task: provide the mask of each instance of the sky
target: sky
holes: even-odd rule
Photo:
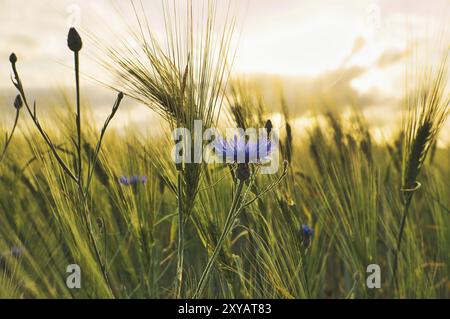
[[[281,79],[287,99],[293,103],[304,102],[316,95],[331,95],[335,98],[342,98],[342,104],[350,96],[360,103],[366,114],[381,125],[386,119],[386,113],[395,114],[400,111],[395,106],[401,96],[405,61],[411,39],[423,43],[435,41],[434,35],[449,30],[450,0],[412,1],[408,0],[232,0],[232,13],[238,16],[237,32],[240,36],[233,70],[235,74],[259,80],[270,102],[270,87],[274,75]],[[118,36],[126,36],[126,26],[135,23],[130,0],[100,0],[96,1],[80,0],[2,0],[0,4],[0,101],[13,100],[14,92],[11,88],[8,56],[12,50],[18,55],[22,77],[29,91],[38,97],[56,96],[59,88],[72,86],[71,56],[65,45],[67,31],[70,26],[76,26],[82,35],[92,34],[105,43],[110,43]],[[104,107],[114,99],[114,95],[90,78],[103,78],[104,74],[98,73],[95,62],[87,48],[86,57],[82,61],[82,71],[85,76],[84,89],[91,105],[99,105],[97,115],[102,116]],[[156,33],[161,33],[163,29],[160,6],[160,0],[146,0],[146,12]],[[147,121],[151,113],[129,101],[124,112],[126,119],[122,124]],[[301,103],[302,107],[293,110],[294,115],[302,116],[309,110],[307,103]],[[225,1],[219,0],[219,14],[225,14]],[[197,5],[205,0],[193,0]]]

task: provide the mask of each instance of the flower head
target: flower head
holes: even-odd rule
[[[247,142],[245,136],[240,136],[240,138],[236,134],[232,140],[228,141],[220,137],[216,137],[214,144],[216,155],[223,159],[226,163],[231,163],[235,162],[240,163],[255,163],[268,160],[270,154],[273,150],[272,141],[261,135],[256,141],[249,139]]]
[[[307,248],[308,247],[309,247],[314,233],[314,229],[313,228],[308,226],[308,225],[303,224],[301,227],[301,241],[303,246]]]
[[[135,185],[138,184],[139,180],[139,176],[131,176],[129,180],[131,185]]]
[[[140,176],[134,175],[129,177],[123,176],[122,175],[119,179],[119,183],[126,186],[135,186],[139,184],[143,184],[143,185],[147,183],[147,177],[145,176]]]
[[[130,184],[127,177],[123,176],[122,175],[119,179],[119,183],[123,185],[129,186]]]
[[[18,246],[14,245],[11,248],[10,252],[11,256],[15,257],[19,257],[23,254],[24,250]]]

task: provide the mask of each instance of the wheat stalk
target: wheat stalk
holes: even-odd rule
[[[395,284],[398,265],[398,259],[401,249],[401,245],[409,209],[414,192],[422,185],[417,181],[428,154],[431,147],[437,140],[439,132],[449,113],[450,109],[450,96],[445,92],[448,79],[448,56],[450,47],[448,47],[440,63],[437,67],[424,67],[412,75],[415,87],[411,92],[407,92],[407,96],[405,100],[408,110],[408,114],[406,120],[403,125],[404,135],[403,147],[402,184],[401,188],[404,195],[403,202],[403,212],[394,255],[394,261],[392,282]]]

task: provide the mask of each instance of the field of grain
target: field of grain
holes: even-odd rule
[[[101,37],[94,40],[102,54],[99,64],[118,80],[110,85],[111,109],[103,124],[97,125],[91,115],[93,107],[83,99],[83,67],[85,46],[84,33],[73,28],[68,31],[66,51],[70,53],[74,89],[66,92],[64,105],[42,107],[27,90],[27,79],[21,72],[22,57],[13,53],[1,64],[9,66],[17,97],[11,96],[8,105],[0,105],[5,115],[0,131],[4,138],[0,142],[0,298],[450,298],[450,144],[441,141],[450,109],[448,87],[448,37],[440,40],[442,51],[438,62],[418,58],[407,68],[405,84],[397,88],[402,94],[402,119],[396,120],[395,129],[383,140],[375,138],[370,127],[371,118],[362,114],[356,104],[344,115],[330,107],[319,108],[305,128],[299,128],[289,110],[296,108],[279,94],[278,124],[261,93],[246,81],[231,74],[235,19],[217,20],[214,5],[210,6],[202,23],[198,24],[188,5],[176,15],[169,5],[166,9],[166,41],[162,44],[148,28],[139,6],[133,7],[141,29],[135,33],[140,48],[129,47],[125,41],[114,47],[101,45]],[[202,120],[205,127],[263,128],[270,134],[279,134],[279,168],[275,174],[261,174],[262,163],[174,163],[171,152],[177,142],[170,134],[176,128],[194,129],[194,120]],[[135,127],[120,129],[113,126],[125,100],[137,101],[157,115],[162,128],[158,137],[150,137]],[[73,272],[80,272],[81,278],[70,277]],[[335,101],[328,99],[326,104],[331,107]]]

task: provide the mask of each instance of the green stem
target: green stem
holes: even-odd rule
[[[304,283],[305,285],[306,294],[306,298],[311,298],[311,294],[308,280],[307,267],[306,262],[307,264],[306,253],[306,252],[308,248],[301,247],[300,251],[301,255],[301,265]]]
[[[2,161],[5,155],[9,145],[11,141],[13,136],[18,122],[19,116],[20,111],[17,108],[14,124],[11,133],[9,134],[2,152],[0,155],[0,162]]]
[[[81,185],[82,185],[82,171],[81,142],[81,116],[80,99],[80,95],[79,72],[79,56],[78,52],[74,52],[75,73],[76,87],[76,104],[77,112],[76,117],[77,139],[77,147],[78,169],[78,180]]]
[[[118,109],[123,98],[123,94],[119,93],[117,98],[113,106],[111,114],[108,116],[101,131],[99,140],[98,140],[93,156],[91,164],[88,168],[87,179],[85,187],[85,195],[86,197],[89,192],[89,188],[91,184],[94,171],[97,164],[98,159],[103,139],[109,124],[114,117]]]
[[[89,239],[93,246],[96,257],[101,269],[103,276],[111,294],[114,296],[111,284],[108,277],[107,272],[106,266],[102,259],[99,247],[95,238],[94,233],[90,219],[87,198],[87,193],[84,192],[83,187],[82,169],[81,134],[81,111],[79,72],[79,54],[77,50],[74,54],[75,71],[76,89],[76,117],[77,139],[77,151],[78,169],[77,182],[80,195],[83,202],[83,214],[84,221],[86,225],[87,230]]]
[[[210,275],[212,269],[219,253],[223,245],[225,239],[229,233],[232,228],[233,222],[235,217],[238,210],[238,206],[245,181],[239,181],[236,192],[234,196],[233,202],[228,214],[223,230],[215,248],[203,272],[194,295],[193,297],[194,299],[199,298]]]
[[[411,202],[412,198],[412,194],[407,194],[407,198],[405,200],[402,219],[401,222],[399,233],[397,240],[396,249],[394,255],[394,264],[393,268],[392,285],[397,285],[397,278],[396,278],[398,267],[398,258],[401,251],[401,245],[404,232],[404,229],[406,224],[406,220]]]
[[[78,183],[77,177],[74,174],[68,167],[64,160],[60,157],[57,151],[57,148],[42,127],[37,117],[35,105],[37,104],[35,102],[32,110],[28,102],[26,97],[24,88],[19,76],[15,63],[13,63],[12,67],[15,80],[13,83],[22,98],[24,104],[29,114],[37,128],[44,140],[51,150],[52,153],[62,168],[72,180]]]
[[[79,183],[79,193],[82,198],[83,206],[83,210],[82,215],[87,231],[89,239],[93,246],[96,258],[101,270],[102,274],[110,292],[113,297],[114,293],[107,272],[106,265],[103,261],[101,255],[100,250],[98,247],[94,234],[93,230],[92,225],[89,218],[87,198],[84,194],[81,186]]]
[[[178,172],[178,186],[177,184],[178,190],[178,236],[177,259],[177,271],[176,292],[176,298],[181,298],[182,286],[183,275],[184,253],[184,224],[182,206],[182,172],[180,169]]]

